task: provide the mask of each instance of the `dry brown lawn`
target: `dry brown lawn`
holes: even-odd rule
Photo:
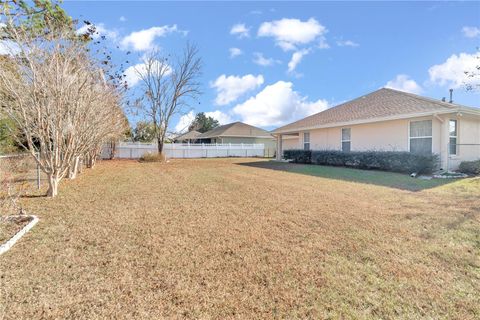
[[[20,216],[7,216],[6,217],[0,216],[0,245],[8,241],[9,240],[32,220],[32,218],[28,216]]]
[[[76,180],[63,182],[58,199],[28,198],[22,200],[27,209],[40,217],[40,222],[8,252],[0,257],[0,318],[11,319],[160,319],[164,318],[213,319],[322,319],[480,319],[480,178],[458,181],[415,192],[377,185],[268,169],[268,163],[258,167],[240,165],[255,159],[204,159],[199,160],[175,160],[167,164],[114,161],[100,163],[94,170],[87,171]]]

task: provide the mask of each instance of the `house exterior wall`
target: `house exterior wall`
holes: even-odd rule
[[[440,153],[440,137],[441,123],[438,119],[431,117],[420,117],[418,118],[395,120],[348,126],[310,130],[311,150],[341,150],[341,136],[342,128],[351,128],[351,151],[409,151],[409,125],[410,121],[432,120],[432,151],[435,153]],[[298,144],[299,148],[303,148],[303,132],[302,130]]]
[[[299,147],[299,138],[297,137],[293,137],[291,138],[283,138],[282,142],[283,150],[287,150],[298,149]]]
[[[377,122],[339,127],[317,129],[306,131],[299,131],[299,139],[283,139],[284,150],[289,149],[303,149],[303,132],[310,132],[310,149],[315,150],[341,150],[341,136],[342,128],[351,128],[351,151],[409,151],[409,131],[411,121],[432,120],[432,152],[439,155],[441,159],[441,167],[452,170],[456,169],[461,161],[480,159],[480,146],[461,146],[461,144],[480,144],[480,119],[466,116],[459,116],[455,114],[450,114],[446,115],[422,117]],[[457,143],[460,144],[457,156],[448,156],[448,145],[449,141],[448,126],[450,119],[456,119],[458,124],[458,138]]]
[[[458,135],[457,139],[458,143],[457,150],[457,155],[450,156],[449,161],[449,167],[455,169],[463,161],[471,161],[480,159],[480,120],[465,115],[457,118],[458,124]]]

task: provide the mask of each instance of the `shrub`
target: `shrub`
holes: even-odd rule
[[[352,167],[354,168],[380,170],[407,173],[430,173],[436,169],[438,164],[438,156],[434,154],[426,155],[415,154],[408,152],[378,151],[361,151],[347,152],[332,150],[326,150],[322,151],[311,151],[311,162],[315,164],[324,165]]]
[[[294,163],[301,163],[306,164],[311,163],[320,165],[341,166],[363,169],[379,170],[406,173],[430,173],[437,169],[439,160],[438,155],[433,154],[425,155],[406,152],[382,151],[360,151],[346,152],[335,150],[319,150],[313,151],[300,149],[284,150],[284,158],[289,160]]]
[[[473,174],[477,175],[480,174],[480,160],[475,160],[477,161],[464,161],[460,163],[459,167],[459,171],[466,174]]]
[[[166,157],[161,153],[151,153],[147,152],[140,157],[140,162],[164,162],[166,161]]]
[[[290,162],[298,163],[302,163],[306,164],[307,163],[311,163],[311,159],[312,151],[310,150],[297,149],[293,149],[291,150],[285,150],[283,155],[285,159],[292,161]]]

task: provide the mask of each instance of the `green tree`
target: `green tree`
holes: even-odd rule
[[[19,147],[16,142],[12,133],[15,129],[13,121],[7,118],[0,118],[0,154],[15,152],[19,150]]]
[[[155,140],[155,127],[151,122],[139,121],[139,123],[138,121],[134,130],[134,135],[133,137],[134,141],[139,142],[151,142]]]
[[[218,121],[212,117],[208,116],[206,116],[204,112],[199,112],[196,116],[194,120],[190,125],[188,128],[188,131],[196,130],[202,133],[206,132],[213,129],[214,128],[218,127],[220,125]]]
[[[71,17],[60,7],[61,1],[39,0],[30,1],[20,0],[0,0],[0,10],[5,17],[15,19],[18,23],[14,25],[10,24],[3,28],[0,39],[7,39],[11,38],[12,28],[20,28],[28,31],[32,35],[41,37],[55,31],[57,29],[70,29],[72,36],[75,36],[75,24]]]

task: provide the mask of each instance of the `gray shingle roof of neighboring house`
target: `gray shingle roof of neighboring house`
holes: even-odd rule
[[[193,130],[178,136],[173,140],[177,141],[188,140],[193,140],[198,139],[198,136],[202,134],[201,133],[195,130]]]
[[[260,128],[256,127],[240,122],[234,122],[229,124],[228,124],[217,127],[198,136],[197,139],[206,139],[220,137],[238,137],[261,138],[273,138],[273,136],[267,131]]]
[[[299,130],[338,126],[352,122],[364,120],[363,123],[393,119],[397,119],[439,113],[447,113],[459,111],[465,111],[480,114],[480,108],[475,108],[462,106],[454,103],[449,103],[404,92],[386,88],[383,88],[368,94],[297,121],[273,130],[272,133],[286,133]]]

